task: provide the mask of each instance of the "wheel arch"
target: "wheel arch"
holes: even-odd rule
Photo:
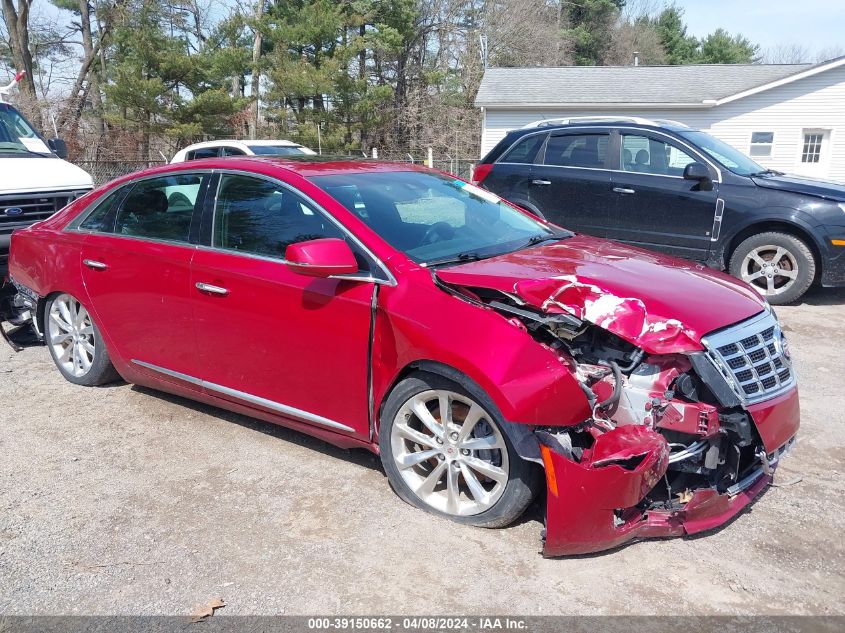
[[[46,340],[45,336],[46,332],[47,306],[50,300],[54,297],[63,294],[68,294],[80,301],[74,294],[61,290],[53,289],[39,299],[36,308],[36,323],[44,339]],[[89,307],[83,303],[87,311]]]
[[[35,318],[36,327],[38,328],[38,332],[41,336],[42,340],[46,340],[45,331],[46,333],[46,307],[50,298],[61,293],[57,291],[49,292],[46,296],[39,298],[39,299],[36,305]]]
[[[757,234],[768,232],[780,232],[792,235],[806,243],[812,254],[815,261],[816,269],[814,281],[821,278],[824,262],[820,245],[813,235],[811,230],[799,223],[785,220],[772,219],[754,222],[739,230],[730,237],[725,248],[723,265],[725,269],[729,269],[731,259],[735,251],[743,241]]]
[[[446,379],[460,386],[481,402],[497,417],[517,454],[524,459],[542,464],[538,440],[529,426],[508,421],[502,413],[495,401],[494,395],[490,394],[476,381],[465,373],[443,362],[424,359],[419,359],[410,362],[402,368],[384,390],[376,407],[375,426],[375,435],[377,439],[384,407],[391,393],[404,379],[416,373],[429,373]]]

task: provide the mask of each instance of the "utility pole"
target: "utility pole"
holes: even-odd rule
[[[324,121],[320,119],[317,123],[318,148],[318,154],[322,156],[321,143],[321,132],[324,125]]]

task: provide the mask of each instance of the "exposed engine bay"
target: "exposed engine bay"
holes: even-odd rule
[[[550,312],[524,301],[519,295],[486,288],[463,288],[459,292],[495,311],[557,355],[575,377],[589,403],[592,416],[576,426],[536,428],[548,480],[550,500],[544,537],[546,555],[581,553],[608,548],[637,536],[661,536],[691,533],[712,527],[736,513],[769,482],[778,458],[792,443],[768,451],[743,397],[730,380],[734,362],[723,371],[707,352],[652,354],[604,328],[567,311]],[[774,349],[766,338],[754,339],[753,344]],[[765,363],[774,358],[774,351],[765,357]],[[555,514],[556,529],[549,527]],[[553,496],[562,502],[553,506]]]

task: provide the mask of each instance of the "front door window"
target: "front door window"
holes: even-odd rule
[[[303,198],[287,188],[267,180],[241,175],[226,174],[221,177],[214,220],[213,246],[221,249],[283,259],[287,246],[294,243],[321,238],[344,238],[342,231]]]
[[[656,175],[682,177],[684,169],[689,163],[695,162],[694,158],[670,143],[654,138],[638,135],[623,135],[621,148],[620,164],[623,171]]]

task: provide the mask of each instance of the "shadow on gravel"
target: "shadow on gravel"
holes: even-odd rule
[[[133,390],[148,396],[226,421],[323,454],[332,458],[337,459],[376,471],[383,475],[387,485],[387,479],[379,457],[364,449],[341,449],[321,440],[283,426],[271,423],[164,392],[137,385],[131,385]],[[540,530],[544,523],[546,502],[545,479],[542,469],[538,465],[538,494],[523,514],[513,523],[505,529],[528,523],[537,523]]]
[[[199,412],[309,449],[331,457],[384,473],[379,457],[363,449],[345,449],[339,448],[319,439],[277,424],[270,423],[175,395],[137,385],[131,385],[133,390],[151,397]]]
[[[803,305],[824,306],[845,304],[845,288],[833,288],[813,287],[801,298],[799,302],[791,305]]]
[[[16,327],[10,327],[8,323],[0,323],[0,326],[4,331],[0,337],[0,345],[8,346],[9,342],[13,347],[25,348],[39,346],[43,345],[34,332],[31,326],[27,325]],[[8,342],[2,339],[8,338]]]

